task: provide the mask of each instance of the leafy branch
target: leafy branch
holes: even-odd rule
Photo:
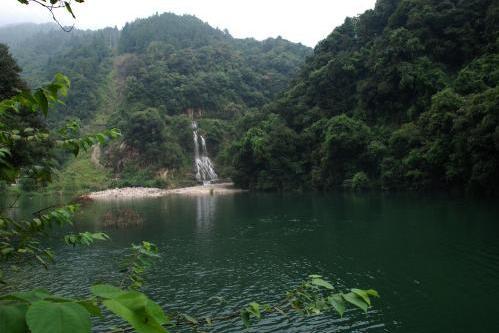
[[[69,205],[52,210],[45,214],[41,214],[34,218],[29,220],[15,220],[4,216],[0,216],[0,261],[5,261],[12,259],[29,256],[33,257],[37,260],[46,268],[49,262],[53,262],[54,256],[51,250],[41,246],[41,238],[47,235],[47,230],[54,225],[62,226],[67,225],[72,225],[72,217],[77,208],[77,205]]]
[[[252,302],[243,308],[222,316],[216,316],[212,317],[206,316],[200,319],[194,317],[190,315],[179,313],[174,316],[172,322],[178,325],[189,325],[198,329],[210,327],[217,323],[234,320],[240,318],[243,326],[247,328],[269,315],[279,315],[287,317],[293,314],[298,314],[307,317],[334,312],[342,317],[348,306],[360,309],[366,312],[372,304],[371,297],[379,297],[379,294],[373,289],[366,290],[356,289],[351,289],[347,292],[336,291],[336,288],[329,282],[325,280],[319,275],[311,275],[293,290],[287,292],[285,297],[280,301],[273,304]]]
[[[122,269],[121,271],[124,275],[120,283],[120,287],[122,288],[126,287],[133,290],[139,290],[142,286],[144,281],[143,276],[146,269],[152,265],[152,260],[158,257],[158,249],[156,245],[149,242],[144,241],[139,245],[132,244],[131,252],[125,259],[122,265]]]
[[[334,311],[342,316],[347,305],[367,311],[371,304],[370,296],[378,296],[374,290],[352,289],[348,292],[337,292],[332,284],[314,274],[295,289],[287,293],[283,301],[273,305],[252,302],[243,308],[224,316],[199,319],[187,314],[173,312],[169,315],[156,303],[139,290],[144,282],[144,273],[158,255],[158,248],[148,241],[133,245],[122,269],[123,277],[119,287],[107,284],[94,285],[90,288],[91,296],[87,298],[77,298],[61,297],[41,289],[22,292],[15,292],[0,296],[0,331],[12,333],[87,333],[91,331],[91,317],[101,317],[105,310],[124,320],[128,326],[122,332],[133,330],[140,333],[166,333],[180,325],[189,325],[197,329],[211,326],[216,322],[233,320],[239,317],[246,327],[262,319],[265,315],[275,313],[286,315],[293,312],[307,316]],[[52,139],[57,146],[78,155],[81,149],[87,149],[95,143],[103,143],[121,134],[115,129],[100,133],[79,137],[79,125],[72,121],[57,133],[29,128],[13,128],[6,123],[0,122],[0,181],[15,181],[22,173],[35,180],[45,179],[49,182],[52,171],[50,164],[32,160],[20,164],[14,157],[20,147],[19,142],[30,142],[41,145]],[[0,263],[13,259],[34,257],[45,267],[55,259],[51,249],[43,247],[42,241],[52,227],[73,225],[73,216],[78,207],[75,203],[61,207],[51,207],[35,212],[31,219],[17,220],[0,214]],[[25,112],[47,116],[51,107],[61,102],[60,97],[66,95],[71,82],[64,76],[58,73],[52,83],[33,92],[25,91],[10,99],[0,102],[0,120],[5,116]],[[107,234],[99,233],[82,232],[65,236],[64,240],[69,246],[90,245],[98,240],[108,240]]]
[[[79,136],[79,124],[73,121],[69,122],[58,131],[52,131],[28,127],[14,128],[1,120],[13,115],[24,113],[40,114],[46,118],[50,109],[59,104],[63,104],[62,98],[67,95],[70,85],[70,80],[59,72],[50,83],[33,91],[23,91],[13,97],[0,102],[0,179],[9,182],[15,181],[22,173],[40,182],[50,181],[53,170],[53,163],[48,153],[36,163],[24,165],[17,165],[15,153],[17,148],[28,145],[54,146],[70,152],[77,156],[81,150],[87,150],[95,144],[103,144],[122,135],[118,129],[111,129],[98,133]]]
[[[247,328],[267,315],[276,313],[285,316],[293,312],[306,316],[312,316],[327,312],[334,311],[342,316],[348,304],[366,311],[371,305],[370,296],[379,297],[375,290],[365,290],[353,289],[347,293],[333,293],[334,287],[317,275],[312,275],[295,290],[288,292],[284,301],[277,305],[260,304],[255,302],[250,303],[239,311],[222,317],[205,317],[198,319],[186,314],[167,315],[162,308],[143,293],[132,289],[123,289],[107,284],[100,284],[90,287],[92,297],[84,299],[64,298],[53,295],[44,290],[37,290],[9,294],[0,297],[0,312],[8,315],[7,320],[0,321],[11,333],[25,333],[29,327],[30,333],[60,333],[69,331],[82,332],[91,332],[90,316],[101,317],[104,311],[108,311],[126,321],[129,326],[119,329],[120,332],[157,333],[167,333],[171,330],[182,325],[189,325],[196,329],[208,329],[216,323],[224,321],[231,321],[239,317],[243,325]],[[57,325],[61,320],[64,325]]]
[[[95,233],[87,232],[80,232],[82,233],[74,234],[69,234],[63,237],[66,244],[71,245],[74,247],[78,245],[81,245],[88,246],[94,243],[95,241],[100,240],[102,241],[109,240],[109,236],[107,234],[100,232]]]
[[[63,31],[68,32],[72,31],[74,27],[74,23],[71,27],[66,27],[62,25],[55,15],[55,11],[59,9],[64,9],[75,19],[76,17],[71,6],[72,0],[66,0],[68,1],[60,0],[16,0],[20,3],[25,5],[29,5],[30,3],[34,3],[41,6],[49,11],[53,19],[59,26]],[[83,3],[85,0],[73,0],[78,3]]]

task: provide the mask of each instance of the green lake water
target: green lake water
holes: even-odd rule
[[[366,314],[356,310],[348,311],[343,318],[327,315],[310,318],[271,316],[252,328],[251,332],[499,332],[499,206],[496,201],[453,199],[443,196],[364,194],[306,195],[244,194],[222,196],[189,197],[173,196],[147,200],[95,202],[85,206],[76,218],[79,230],[105,230],[113,240],[82,250],[75,250],[54,242],[52,246],[58,254],[57,262],[47,272],[35,265],[28,265],[12,277],[24,288],[44,287],[61,294],[74,293],[85,296],[91,283],[119,279],[117,271],[126,246],[146,239],[159,245],[161,255],[147,276],[146,292],[166,309],[172,309],[198,316],[215,312],[220,308],[208,301],[211,296],[221,296],[235,309],[251,301],[274,302],[309,274],[321,274],[339,286],[377,289],[382,296]],[[118,229],[105,227],[103,223],[123,210],[137,214],[142,221],[139,225]],[[22,215],[46,204],[49,199],[23,197],[16,214]],[[240,321],[215,325],[213,332],[242,332]],[[104,326],[95,326],[96,331],[103,331]]]

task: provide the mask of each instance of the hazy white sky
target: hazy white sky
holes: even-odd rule
[[[173,12],[179,14],[192,14],[213,26],[222,29],[227,28],[234,37],[253,37],[257,39],[280,36],[289,40],[312,46],[325,37],[348,16],[354,16],[374,7],[375,0],[256,0],[248,1],[226,0],[85,0],[84,4],[80,5],[75,3],[72,8],[77,16],[76,27],[86,29],[102,28],[108,26],[115,26],[122,27],[125,23],[141,17],[146,17],[158,12]],[[15,0],[0,0],[0,25],[22,22],[49,22],[51,18],[49,13],[35,4],[26,7]],[[64,23],[69,24],[73,22],[66,13],[61,11],[58,15]]]

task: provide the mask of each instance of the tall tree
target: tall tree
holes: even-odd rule
[[[0,100],[6,99],[11,97],[17,94],[21,90],[25,90],[27,87],[24,81],[20,78],[21,69],[16,62],[10,53],[8,48],[5,44],[0,44]]]

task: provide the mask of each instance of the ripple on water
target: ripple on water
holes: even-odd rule
[[[302,196],[294,197],[241,195],[214,199],[168,198],[130,203],[144,221],[142,227],[110,231],[112,242],[90,248],[74,249],[54,245],[59,261],[47,272],[34,265],[27,265],[13,275],[21,288],[45,287],[62,295],[87,295],[89,285],[95,282],[119,280],[117,269],[128,244],[147,239],[158,244],[162,254],[148,274],[145,292],[168,310],[176,310],[198,316],[227,312],[242,307],[252,300],[263,303],[279,301],[285,292],[295,286],[309,274],[322,274],[337,283],[339,289],[350,287],[375,287],[382,297],[368,313],[348,310],[343,318],[333,315],[304,318],[294,315],[289,318],[269,316],[247,332],[493,332],[498,326],[495,301],[499,296],[499,231],[497,210],[477,210],[473,207],[457,206],[451,202],[406,201],[395,198]],[[87,223],[91,230],[101,230],[100,215],[109,209],[124,204],[100,203],[89,207],[81,217],[81,223]],[[242,332],[240,322],[236,319],[231,322],[216,323],[213,332]],[[209,300],[214,296],[222,296],[231,307],[219,307]],[[114,320],[95,326],[95,332],[106,332],[106,325],[118,322]]]

